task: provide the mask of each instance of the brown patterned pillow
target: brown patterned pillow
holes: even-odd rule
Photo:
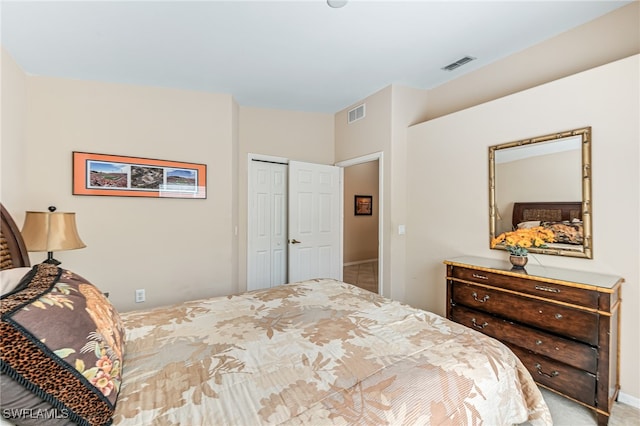
[[[581,245],[584,243],[583,224],[581,220],[575,220],[573,221],[549,222],[541,222],[540,226],[546,229],[550,229],[554,234],[554,242],[568,244]]]
[[[31,280],[21,285],[21,290],[2,296],[0,307],[1,316],[0,371],[8,376],[43,401],[50,404],[54,413],[80,425],[110,425],[113,412],[120,387],[123,343],[123,329],[118,313],[97,288],[75,273],[48,264],[41,264],[34,267]],[[13,423],[20,423],[23,417],[33,417],[33,408],[25,405],[18,410],[6,410],[4,398],[2,404],[3,416]]]

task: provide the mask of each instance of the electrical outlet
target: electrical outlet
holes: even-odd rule
[[[138,303],[144,302],[146,297],[145,296],[145,290],[143,289],[137,289],[135,292],[135,302]]]

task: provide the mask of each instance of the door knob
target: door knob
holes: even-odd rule
[[[293,244],[297,244],[301,243],[301,242],[295,239],[290,240],[290,243]]]

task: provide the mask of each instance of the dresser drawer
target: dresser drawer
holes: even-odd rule
[[[469,309],[461,306],[454,306],[451,311],[451,317],[454,321],[475,329],[506,343],[510,343],[567,364],[576,368],[588,371],[595,374],[597,367],[597,350],[589,345],[566,339],[496,317],[486,313]]]
[[[463,305],[478,310],[498,315],[510,320],[529,325],[550,332],[581,341],[595,346],[598,342],[598,314],[552,303],[474,285],[454,282],[451,288],[451,303]]]
[[[507,343],[510,348],[522,362],[530,373],[536,382],[549,387],[561,393],[591,406],[596,406],[596,375],[580,370],[574,368],[529,351]]]
[[[533,280],[529,276],[521,277],[517,277],[483,271],[461,267],[452,267],[452,278],[460,279],[488,285],[494,285],[511,290],[564,302],[595,309],[599,308],[599,296],[598,292],[556,284]]]
[[[575,271],[547,266],[529,264],[526,271],[515,271],[507,261],[470,256],[463,256],[443,262],[447,265],[446,273],[447,295],[447,317],[501,341],[512,349],[526,367],[538,384],[587,405],[597,412],[598,425],[606,425],[612,404],[619,391],[619,322],[621,285],[625,280],[618,276]]]

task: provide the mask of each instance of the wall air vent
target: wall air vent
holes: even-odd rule
[[[348,111],[348,124],[350,124],[365,117],[365,104],[362,104]]]
[[[440,69],[447,71],[452,71],[460,67],[461,66],[466,64],[476,59],[475,57],[467,56],[464,57]]]

